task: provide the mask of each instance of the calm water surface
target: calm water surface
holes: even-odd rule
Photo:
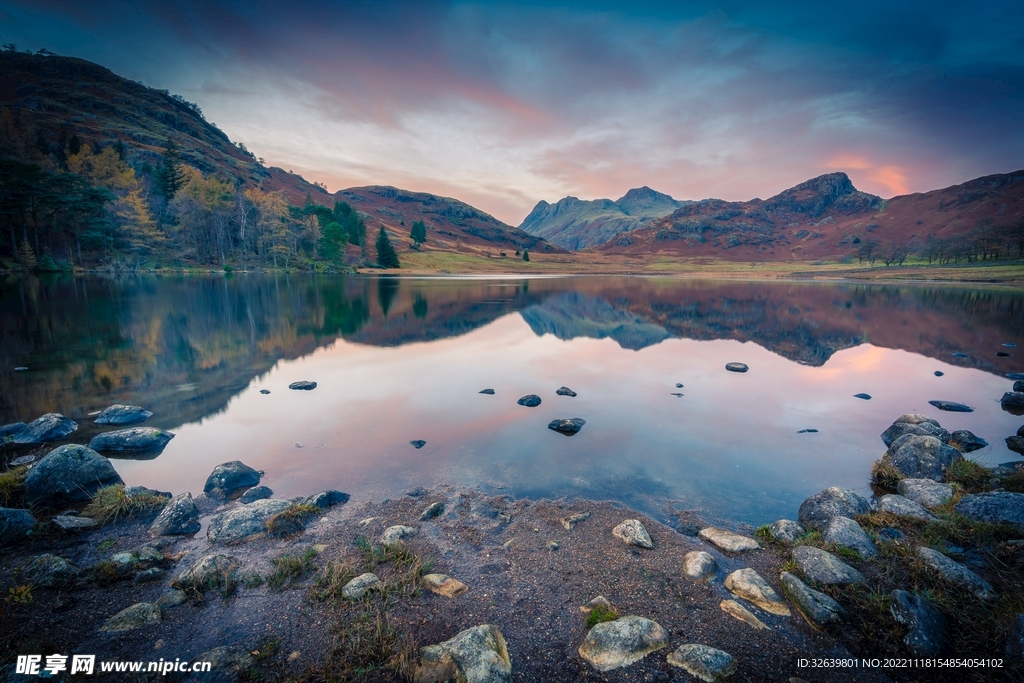
[[[6,423],[57,410],[80,421],[69,442],[86,442],[100,430],[87,415],[115,402],[141,405],[156,413],[146,424],[172,430],[178,435],[156,459],[113,461],[127,483],[198,493],[213,466],[235,458],[267,473],[264,482],[283,498],[337,487],[358,499],[394,497],[408,488],[446,482],[520,496],[613,498],[664,519],[669,509],[701,510],[707,519],[736,519],[756,524],[794,515],[803,498],[831,484],[867,491],[869,466],[885,449],[878,435],[902,412],[925,412],[950,430],[968,428],[993,444],[971,455],[987,465],[1019,459],[1002,441],[1024,421],[1001,410],[997,399],[1012,386],[1005,373],[1024,369],[1024,294],[1013,290],[806,283],[748,283],[617,277],[515,279],[235,276],[7,280],[0,296],[0,419]],[[588,424],[570,439],[545,428],[550,419],[582,416]],[[942,413],[926,403],[935,398],[974,405],[973,414]],[[543,399],[536,409],[517,405],[518,398],[534,392]],[[287,390],[296,379],[318,382],[313,392]],[[724,371],[730,360],[750,365],[746,375]],[[555,395],[563,384],[579,393],[575,398]],[[414,438],[428,441],[420,451],[408,444]]]

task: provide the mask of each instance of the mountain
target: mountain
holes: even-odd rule
[[[524,231],[542,238],[565,249],[574,250],[604,244],[620,233],[637,229],[653,219],[665,216],[690,202],[675,200],[670,196],[645,187],[630,190],[616,202],[608,199],[582,200],[575,197],[566,197],[553,204],[541,200],[518,228]]]
[[[737,202],[709,199],[691,203],[597,248],[604,253],[637,256],[703,257],[712,256],[730,260],[847,259],[856,257],[865,260],[897,258],[913,251],[922,251],[937,259],[980,260],[996,254],[1024,256],[1024,170],[1012,173],[987,176],[940,190],[885,199],[856,190],[846,173],[832,173],[816,177],[765,200]]]

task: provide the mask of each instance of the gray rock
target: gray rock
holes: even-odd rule
[[[101,526],[98,520],[90,518],[72,515],[59,515],[52,518],[50,522],[62,530],[71,532],[94,528]]]
[[[930,436],[913,436],[907,435],[895,440],[889,450],[890,461],[894,468],[907,478],[926,478],[938,481],[943,481],[945,470],[956,461],[962,459],[962,454],[954,448],[943,443],[937,438]]]
[[[342,505],[348,502],[350,498],[349,494],[334,490],[328,490],[309,496],[301,502],[306,505],[310,505],[322,509],[326,509],[338,505]]]
[[[922,424],[927,423],[938,427],[940,426],[939,422],[925,415],[917,413],[911,413],[909,414],[905,414],[896,419],[894,423]]]
[[[692,675],[708,683],[714,683],[734,674],[738,668],[738,664],[734,657],[728,653],[718,649],[698,644],[684,644],[668,655],[667,661],[670,665],[682,668]]]
[[[255,470],[238,461],[230,461],[217,466],[209,476],[204,487],[204,493],[225,497],[240,489],[247,489],[260,484],[261,475]]]
[[[186,679],[183,683],[238,683],[242,678],[243,674],[254,671],[257,664],[257,661],[248,648],[237,646],[221,646],[199,655],[195,662],[209,662],[211,666],[210,671],[201,673]],[[250,680],[249,675],[244,680]]]
[[[160,453],[175,435],[174,433],[150,427],[131,427],[131,428],[101,433],[90,441],[89,447],[99,452],[112,453]]]
[[[147,583],[163,579],[167,572],[161,568],[153,567],[136,573],[133,578],[133,583],[138,584]]]
[[[1019,614],[1014,621],[1008,634],[1004,651],[1005,657],[1012,662],[1018,664],[1024,663],[1024,614]]]
[[[902,542],[905,538],[905,534],[897,528],[886,527],[879,530],[878,533],[879,540],[885,542]]]
[[[273,496],[273,491],[267,486],[261,485],[246,490],[239,499],[240,503],[247,504],[260,500],[269,498]]]
[[[99,488],[124,482],[108,460],[89,448],[75,444],[68,444],[57,448],[46,455],[30,470],[25,480],[25,496],[29,502],[52,506],[89,500]]]
[[[420,521],[426,521],[443,514],[445,507],[444,502],[438,501],[431,504],[424,510],[420,516]]]
[[[250,504],[230,509],[213,517],[209,524],[207,531],[207,538],[210,543],[234,544],[255,537],[267,534],[267,521],[275,515],[293,507],[290,501],[275,499],[263,499]]]
[[[1004,491],[995,491],[964,496],[955,506],[956,512],[972,519],[986,522],[1007,524],[1015,526],[1020,529],[1024,529],[1024,494]]]
[[[568,436],[578,433],[586,423],[584,419],[576,417],[577,418],[564,418],[552,420],[548,425],[549,429],[559,432]]]
[[[160,596],[154,603],[163,610],[169,609],[184,604],[187,600],[187,596],[184,591],[176,589],[171,589]]]
[[[468,683],[512,683],[512,669],[505,639],[497,626],[486,624],[466,629],[447,641],[420,649],[420,659],[413,679],[419,681],[441,681],[450,680]]]
[[[119,612],[107,620],[101,628],[101,631],[110,632],[121,632],[147,626],[153,626],[159,624],[161,620],[161,609],[154,604],[142,602],[133,605]]]
[[[832,517],[841,516],[852,518],[858,515],[870,512],[870,506],[867,500],[852,490],[846,490],[835,487],[831,487],[803,501],[799,509],[798,520],[801,525],[807,528],[824,531]]]
[[[793,551],[793,558],[797,565],[805,576],[820,584],[827,585],[840,585],[865,582],[865,577],[857,570],[843,562],[833,555],[823,550],[808,546],[798,546]]]
[[[713,577],[718,572],[718,566],[712,555],[704,551],[693,551],[688,553],[684,556],[683,565],[683,570],[684,576],[688,579],[701,582],[706,581]]]
[[[477,393],[488,395],[493,395],[495,394],[495,390],[490,388],[489,388],[482,390]]]
[[[951,484],[936,482],[930,479],[918,479],[908,478],[899,481],[897,488],[899,494],[927,508],[938,507],[947,503],[953,498],[954,490]]]
[[[95,423],[102,425],[107,424],[118,425],[131,424],[142,422],[151,417],[153,413],[138,406],[134,406],[118,404],[114,404],[103,410],[96,418]]]
[[[1001,407],[1005,411],[1015,415],[1019,415],[1024,414],[1024,392],[1015,391],[1004,393],[1000,400]],[[21,437],[20,433],[16,438],[16,443]]]
[[[17,422],[0,426],[0,440],[9,436],[12,437],[23,430],[27,425],[23,422]]]
[[[782,572],[780,576],[783,591],[796,607],[798,611],[813,628],[820,630],[831,624],[839,623],[847,617],[847,612],[838,602],[826,594],[810,588],[792,573]]]
[[[895,422],[881,434],[881,438],[887,447],[891,446],[894,441],[900,437],[906,435],[932,436],[945,443],[951,438],[950,432],[934,424],[928,423],[905,423]]]
[[[382,584],[378,576],[372,573],[365,573],[350,580],[342,589],[342,594],[347,598],[353,600],[361,599],[368,591],[380,588]]]
[[[1024,380],[1016,380],[1013,385],[1012,390],[1014,392],[1024,392]]]
[[[10,545],[24,540],[29,537],[35,528],[37,523],[35,519],[28,510],[0,507],[0,546]]]
[[[720,602],[720,609],[734,618],[745,623],[758,630],[770,630],[770,628],[759,619],[753,613],[738,602],[734,600],[724,600]]]
[[[722,550],[736,553],[760,549],[760,544],[752,538],[731,532],[724,529],[712,527],[702,529],[699,533],[699,537],[711,543]]]
[[[940,410],[951,412],[973,412],[974,409],[963,404],[951,401],[937,400],[932,400],[927,402]]]
[[[535,407],[540,405],[541,401],[540,397],[532,394],[521,397],[517,402],[520,405],[528,407]]]
[[[570,530],[580,523],[589,519],[593,514],[589,512],[583,512],[567,516],[561,519],[560,522],[565,529]]]
[[[228,583],[241,564],[236,557],[224,554],[209,554],[200,559],[196,564],[183,572],[170,583],[171,587],[183,590],[193,589],[201,593],[206,590],[224,588]]]
[[[142,486],[125,486],[124,491],[125,495],[130,497],[145,496],[152,496],[154,497],[161,496],[169,499],[173,497],[171,492],[160,491]]]
[[[577,397],[577,393],[567,387],[563,386],[556,391],[557,395],[573,397]]]
[[[1024,435],[1016,435],[1014,436],[1006,437],[1005,442],[1008,449],[1018,453],[1024,455]]]
[[[640,521],[635,519],[628,519],[613,528],[612,534],[626,544],[653,550],[654,544],[649,534]]]
[[[995,594],[990,584],[969,569],[942,554],[930,548],[921,546],[918,550],[918,555],[924,563],[933,569],[945,580],[969,591],[976,597],[983,600],[995,599]]]
[[[887,494],[879,498],[876,504],[876,510],[890,513],[897,516],[925,521],[937,521],[937,517],[926,510],[921,504],[911,500],[901,495]]]
[[[408,538],[415,537],[418,533],[418,529],[414,527],[399,525],[396,525],[386,528],[381,537],[381,543],[384,545],[390,545],[401,542]]]
[[[891,594],[890,611],[897,622],[910,628],[903,640],[912,655],[918,657],[936,657],[943,651],[946,641],[946,620],[942,613],[924,597],[902,590],[896,590]]]
[[[297,390],[310,391],[317,387],[317,383],[312,381],[298,381],[290,384],[288,388],[293,390]]]
[[[792,613],[771,586],[754,570],[750,568],[744,568],[733,572],[726,577],[724,584],[726,588],[736,596],[749,601],[767,612],[781,616],[788,616]]]
[[[58,413],[48,413],[30,422],[22,429],[15,433],[13,443],[18,444],[39,444],[61,440],[78,428],[77,423],[70,419]]]
[[[747,372],[749,368],[746,364],[737,362],[731,362],[726,364],[725,369],[731,372],[743,373]]]
[[[877,556],[878,551],[874,543],[857,522],[848,517],[833,517],[824,533],[823,539],[829,543],[834,543],[857,551],[861,558],[868,559]]]
[[[859,394],[854,394],[853,397],[864,400],[870,400],[872,399],[871,395],[864,393],[857,393]]]
[[[989,445],[985,439],[977,436],[968,430],[957,430],[953,432],[948,440],[948,444],[952,446],[963,453],[969,453],[985,447]]]
[[[9,466],[16,467],[33,463],[37,459],[35,455],[29,454],[30,455],[20,456],[10,461]]]
[[[652,620],[637,616],[625,616],[615,620],[597,624],[588,632],[578,650],[580,656],[595,669],[602,672],[624,667],[634,663],[651,653],[667,646],[669,638],[664,628]]]
[[[768,529],[771,536],[776,542],[788,544],[793,544],[797,539],[806,533],[805,527],[794,521],[785,519],[781,519],[769,525]]]
[[[34,558],[22,573],[22,577],[35,585],[51,588],[63,586],[75,581],[79,575],[79,569],[62,557],[50,554],[43,554]]]
[[[190,492],[186,492],[172,498],[162,510],[150,527],[149,532],[152,536],[177,535],[189,535],[197,533],[201,528],[198,509]]]

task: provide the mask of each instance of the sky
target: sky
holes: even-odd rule
[[[327,184],[330,191],[375,183],[455,197],[518,226],[538,200],[616,198],[644,184],[679,199],[768,197],[809,178],[835,170],[848,173],[857,188],[886,197],[936,189],[984,175],[1024,169],[1024,4],[1017,2],[743,2],[413,2],[119,1],[0,0],[0,42],[92,60],[125,77],[184,96],[201,107],[208,119],[267,162]]]

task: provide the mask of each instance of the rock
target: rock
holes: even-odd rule
[[[1020,372],[1011,372],[1006,374],[1006,378],[1013,380],[1024,380],[1024,373]]]
[[[90,442],[89,447],[99,452],[122,453],[160,453],[175,435],[174,433],[150,427],[133,427],[125,429],[102,433],[93,438]]]
[[[242,504],[248,504],[260,500],[269,498],[273,496],[273,492],[269,487],[262,485],[250,488],[243,493],[239,500]]]
[[[505,640],[497,626],[488,624],[466,629],[447,641],[420,649],[420,658],[412,679],[422,682],[451,680],[460,683],[512,683],[511,665]]]
[[[311,391],[317,387],[317,383],[312,381],[297,381],[290,384],[288,388],[294,390]]]
[[[560,520],[563,527],[568,530],[573,529],[578,524],[588,519],[593,515],[589,512],[584,512],[575,514],[565,517]]]
[[[265,395],[267,395],[271,393],[271,391],[266,389],[261,389],[259,393]]]
[[[561,433],[567,436],[573,435],[579,432],[586,423],[585,419],[579,418],[564,418],[553,420],[548,424],[548,428]]]
[[[240,489],[247,489],[259,484],[261,477],[260,473],[238,461],[230,461],[216,466],[206,481],[204,488],[204,493],[227,498],[232,493]]]
[[[947,443],[963,453],[969,453],[985,447],[989,445],[986,440],[977,436],[968,430],[955,430],[951,435]]]
[[[250,538],[267,534],[267,521],[275,515],[293,507],[290,501],[275,499],[263,499],[250,504],[230,509],[213,517],[209,524],[207,531],[207,539],[211,544],[216,543],[229,544],[238,543]]]
[[[153,413],[138,406],[134,406],[118,404],[114,404],[103,410],[97,417],[95,421],[96,424],[109,424],[116,425],[131,424],[142,422],[151,417]]]
[[[1010,357],[1012,354],[1002,351],[998,351],[994,354],[998,357]]]
[[[13,443],[18,444],[39,444],[61,440],[71,433],[77,430],[78,426],[76,422],[58,413],[48,413],[34,420],[15,433]]]
[[[954,462],[963,458],[961,453],[954,448],[943,443],[937,438],[930,436],[911,436],[907,435],[895,440],[889,450],[889,459],[894,468],[907,478],[926,478],[941,482],[944,478],[944,472]]]
[[[793,544],[797,538],[803,536],[806,532],[805,528],[795,521],[784,519],[780,519],[768,526],[768,530],[770,535],[776,542],[789,544]]]
[[[415,487],[415,488],[405,491],[404,494],[411,497],[419,497],[427,493],[427,489],[420,486]]]
[[[881,438],[887,447],[891,446],[898,438],[907,434],[921,436],[932,436],[945,443],[949,440],[951,436],[949,432],[939,426],[928,422],[917,423],[895,422],[880,435]]]
[[[567,387],[563,386],[556,391],[557,395],[563,396],[576,397],[577,393]]]
[[[62,557],[50,554],[43,554],[34,558],[22,573],[22,578],[35,585],[51,588],[61,587],[76,580],[79,575],[79,569]]]
[[[820,549],[808,546],[799,546],[793,549],[793,558],[803,574],[817,583],[827,585],[840,585],[865,582],[865,578],[860,572],[846,564],[830,553]]]
[[[897,490],[899,494],[927,508],[937,507],[945,504],[953,498],[954,490],[951,484],[936,482],[930,479],[909,479],[903,479],[898,483]]]
[[[628,545],[636,546],[648,549],[653,549],[654,545],[650,536],[640,521],[635,519],[629,519],[614,527],[612,531],[613,535]]]
[[[859,393],[852,396],[854,397],[863,400],[871,400],[872,396],[868,394],[864,393]]]
[[[119,612],[107,620],[101,628],[101,631],[110,632],[121,632],[147,626],[153,626],[159,624],[161,620],[161,609],[154,604],[141,602],[133,605]]]
[[[1003,410],[1014,415],[1019,415],[1024,414],[1024,392],[1015,391],[1004,393],[1000,400],[1000,403]],[[24,433],[24,431],[14,438],[16,443],[19,443]]]
[[[604,672],[630,665],[651,653],[667,646],[669,638],[665,629],[652,620],[637,616],[625,616],[612,621],[600,623],[591,628],[578,650],[580,656],[596,670]]]
[[[718,566],[712,555],[704,551],[690,551],[684,556],[683,563],[683,572],[687,579],[703,582],[708,580],[714,576],[718,570]]]
[[[369,590],[379,590],[382,584],[379,578],[374,573],[365,573],[350,580],[342,589],[343,596],[352,600],[361,599]]]
[[[676,383],[675,386],[677,388],[684,388],[684,385],[681,383]]]
[[[17,422],[0,426],[0,439],[15,435],[22,431],[27,425],[23,422]]]
[[[869,559],[877,556],[878,552],[874,543],[857,522],[849,518],[840,516],[832,518],[824,533],[823,539],[828,543],[833,543],[855,550],[864,559]]]
[[[183,683],[237,683],[243,679],[242,674],[254,671],[257,661],[248,648],[237,646],[221,646],[199,655],[193,662],[209,662],[211,666],[210,671],[199,674],[186,679]],[[247,677],[243,680],[252,680]]]
[[[880,541],[889,542],[900,542],[905,540],[905,534],[898,529],[888,527],[878,530],[878,536]]]
[[[528,407],[535,407],[540,405],[541,401],[540,397],[536,395],[530,394],[532,395],[527,395],[520,398],[517,403],[520,405]]]
[[[16,467],[32,463],[36,460],[36,455],[31,455],[20,456],[10,461],[9,466]]]
[[[495,394],[495,390],[491,388],[486,388],[477,393],[488,395],[493,395]]]
[[[0,546],[10,545],[26,539],[35,529],[37,522],[28,510],[0,507]]]
[[[68,444],[57,448],[46,455],[30,470],[25,480],[25,497],[29,502],[52,506],[89,500],[99,488],[124,482],[109,461],[88,447],[75,444]]]
[[[771,586],[752,568],[744,568],[733,572],[726,577],[724,585],[733,594],[752,603],[770,613],[782,616],[788,616],[792,613]]]
[[[403,541],[408,538],[415,537],[418,533],[418,529],[414,527],[399,525],[396,525],[386,528],[381,537],[381,543],[384,545],[391,545]]]
[[[749,368],[746,364],[737,362],[728,362],[725,367],[726,370],[732,372],[743,373],[747,372]]]
[[[453,598],[467,591],[468,587],[460,581],[444,574],[428,574],[422,577],[422,585],[432,592],[449,598]]]
[[[918,548],[918,555],[927,565],[933,569],[945,580],[969,591],[976,597],[983,600],[995,599],[995,593],[989,584],[972,571],[935,550],[923,546]]]
[[[955,506],[956,512],[972,519],[987,522],[1009,524],[1024,530],[1024,493],[1001,491],[989,492],[964,496]]]
[[[187,596],[184,591],[176,589],[171,589],[160,596],[154,603],[163,610],[179,606],[187,602]]]
[[[944,376],[944,372],[940,371],[934,371],[934,376],[939,377],[940,377]]]
[[[1015,619],[1007,636],[1006,644],[1004,650],[1005,657],[1012,662],[1018,664],[1024,663],[1024,614],[1019,614]]]
[[[1012,392],[1024,392],[1024,380],[1018,380],[1013,383]]]
[[[197,563],[182,573],[171,582],[171,587],[183,590],[192,589],[201,593],[209,589],[216,589],[226,586],[241,564],[236,557],[224,554],[209,554],[200,559]]]
[[[853,517],[870,512],[870,506],[867,500],[852,490],[847,490],[836,487],[830,487],[804,501],[799,508],[798,515],[799,523],[806,528],[824,531],[831,519],[837,516]]]
[[[343,505],[349,501],[351,495],[335,490],[328,490],[309,496],[302,501],[302,505],[308,505],[322,509],[326,509],[338,505]]]
[[[427,442],[424,440],[412,440],[409,442],[415,449],[420,449],[425,446]]]
[[[720,609],[731,616],[759,630],[770,630],[769,627],[762,622],[752,613],[739,603],[733,600],[725,600],[720,603]]]
[[[606,599],[603,595],[599,595],[580,607],[580,611],[588,615],[595,609],[600,609],[606,612],[613,613],[618,612],[611,602]]]
[[[970,407],[960,403],[950,401],[938,400],[932,400],[927,402],[940,410],[951,412],[973,412],[974,409]]]
[[[147,583],[160,580],[166,575],[166,571],[157,567],[153,567],[136,573],[133,578],[133,583],[138,584]]]
[[[818,429],[812,428],[805,428],[807,429],[802,429],[797,431],[798,434],[809,433],[818,433]]]
[[[1020,435],[1006,437],[1005,441],[1008,449],[1018,453],[1024,455],[1024,436]]]
[[[876,510],[890,513],[902,517],[916,519],[924,521],[937,521],[938,518],[926,510],[921,504],[911,500],[901,495],[885,494],[876,502]]]
[[[191,535],[197,533],[201,528],[198,509],[190,492],[186,492],[172,498],[161,511],[150,527],[149,532],[151,536],[180,535]]]
[[[96,528],[100,525],[98,521],[92,518],[67,515],[61,515],[51,518],[51,523],[64,531],[79,531],[92,528]]]
[[[714,683],[727,677],[736,672],[738,665],[734,657],[724,651],[698,644],[684,644],[668,655],[667,661],[671,665],[682,668],[692,675],[709,683]]]
[[[820,630],[831,624],[839,623],[847,617],[847,612],[838,602],[826,594],[810,588],[792,573],[782,572],[780,576],[783,591],[796,607],[798,611],[813,628]]]
[[[941,427],[938,421],[923,414],[917,413],[909,413],[902,415],[894,421],[894,423],[921,424],[930,424],[936,427]]]
[[[896,621],[910,629],[902,640],[914,657],[937,657],[944,648],[946,641],[946,620],[942,613],[925,598],[903,590],[894,590],[891,595],[890,610]]]
[[[164,492],[142,486],[125,486],[124,491],[125,495],[129,497],[147,496],[158,497],[163,497],[169,499],[173,497],[171,492]]]
[[[420,515],[420,521],[426,521],[443,514],[445,507],[444,502],[438,501],[429,505]]]
[[[752,538],[734,533],[723,529],[712,527],[702,529],[699,533],[699,537],[711,543],[722,550],[736,553],[760,549],[760,545]]]

